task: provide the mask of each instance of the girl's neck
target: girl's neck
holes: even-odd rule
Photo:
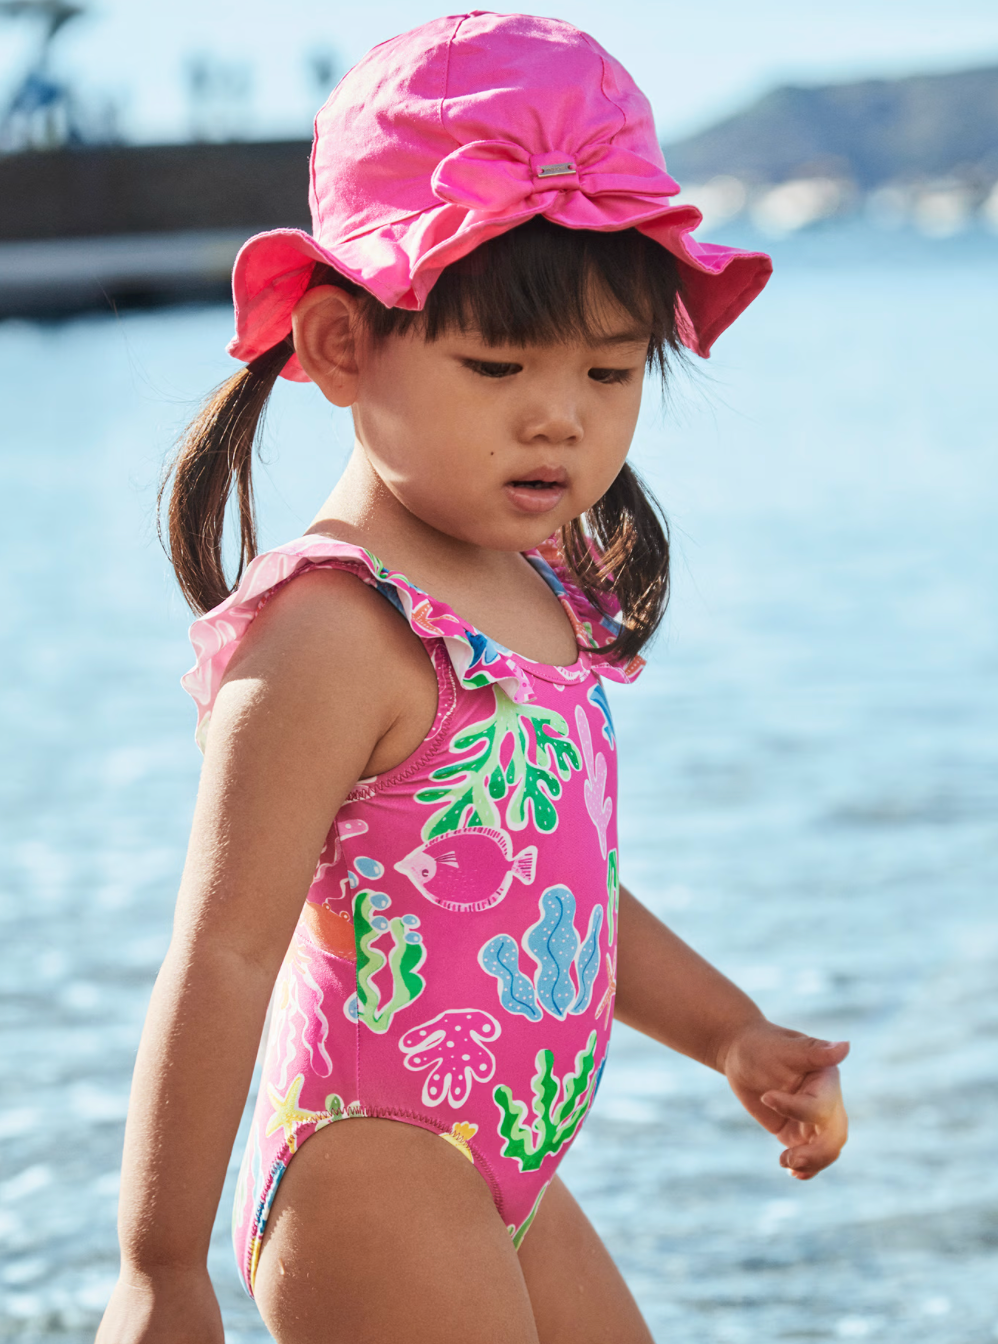
[[[475,628],[534,662],[564,666],[574,665],[578,657],[575,633],[561,604],[543,578],[517,551],[492,550],[466,542],[430,527],[404,507],[371,466],[362,447],[358,444],[342,477],[307,531],[322,534],[366,548],[387,566],[444,603]]]
[[[319,533],[366,548],[392,570],[403,573],[420,587],[432,592],[470,584],[503,582],[522,570],[524,562],[517,552],[489,550],[434,529],[406,509],[372,467],[361,445],[356,443],[344,473],[306,531],[306,535]]]

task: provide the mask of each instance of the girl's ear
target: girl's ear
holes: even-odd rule
[[[332,285],[319,285],[307,291],[292,313],[292,329],[295,351],[304,370],[331,403],[343,407],[351,406],[356,399],[359,368],[357,356],[361,325],[358,304],[355,297]]]

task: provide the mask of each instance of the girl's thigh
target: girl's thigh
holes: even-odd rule
[[[506,1344],[540,1344],[521,1265],[484,1179],[457,1149],[423,1129],[394,1121],[356,1118],[331,1125],[312,1136],[294,1157],[278,1188],[261,1253],[254,1292],[265,1322],[278,1344]]]
[[[594,1228],[560,1178],[555,1177],[518,1252],[541,1344],[653,1344],[653,1339],[626,1284]]]

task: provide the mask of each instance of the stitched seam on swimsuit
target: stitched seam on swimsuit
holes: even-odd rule
[[[431,655],[438,682],[438,708],[437,719],[424,740],[410,757],[389,771],[364,781],[374,793],[379,793],[394,785],[404,782],[440,754],[449,737],[449,725],[458,704],[458,691],[455,674],[445,647],[444,640],[435,641]],[[442,704],[445,697],[448,703]]]

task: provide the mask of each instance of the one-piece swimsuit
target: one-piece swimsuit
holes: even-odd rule
[[[346,570],[384,594],[423,642],[439,682],[436,718],[422,745],[401,765],[355,785],[335,816],[276,984],[255,1111],[236,1192],[232,1231],[241,1274],[251,1295],[262,1238],[279,1181],[296,1151],[318,1129],[354,1117],[383,1117],[422,1127],[457,1149],[486,1180],[499,1213],[518,1246],[557,1168],[591,1107],[604,1064],[614,1005],[619,877],[616,825],[616,751],[613,725],[602,679],[631,682],[643,666],[639,658],[624,664],[603,652],[619,628],[574,586],[552,543],[525,555],[563,603],[577,636],[578,660],[569,667],[541,665],[505,649],[360,547],[313,534],[263,554],[250,563],[234,595],[191,626],[197,666],[182,680],[198,705],[201,746],[225,668],[259,609],[287,581],[318,566]]]

